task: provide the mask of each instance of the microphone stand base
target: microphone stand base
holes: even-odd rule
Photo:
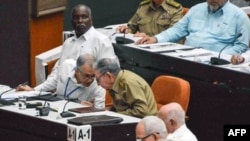
[[[65,117],[72,117],[77,116],[75,114],[68,112],[63,112],[60,114],[61,116],[62,117],[64,118]]]
[[[210,62],[212,65],[223,65],[230,64],[230,62],[226,60],[219,58],[215,57],[211,57]]]

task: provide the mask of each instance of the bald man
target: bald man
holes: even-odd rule
[[[168,132],[171,133],[172,137],[170,137],[174,140],[183,141],[197,141],[197,139],[195,135],[187,128],[185,121],[185,112],[181,106],[180,104],[172,102],[161,107],[158,113],[158,117],[162,119],[164,122],[166,126]]]

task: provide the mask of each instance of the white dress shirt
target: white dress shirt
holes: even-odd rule
[[[57,76],[52,78],[56,79],[53,81],[57,81],[56,85],[40,85],[36,87],[35,86],[35,90],[40,91],[40,90],[44,91],[48,91],[56,89],[56,93],[58,97],[66,99],[69,98],[76,98],[80,101],[84,100],[86,101],[90,101],[95,98],[94,103],[94,107],[97,108],[104,108],[105,106],[105,97],[106,91],[102,87],[98,86],[96,80],[94,80],[90,86],[86,87],[80,84],[77,84],[77,81],[75,77],[75,73],[76,61],[72,59],[67,59],[61,64],[60,69]],[[43,83],[47,83],[46,81]]]
[[[103,58],[116,58],[118,63],[119,63],[117,56],[115,55],[113,46],[111,41],[107,36],[103,34],[98,31],[92,26],[87,32],[78,38],[77,38],[75,34],[74,36],[67,39],[65,41],[63,45],[61,55],[59,60],[55,65],[52,70],[52,71],[48,77],[47,77],[46,81],[39,85],[38,88],[42,88],[47,90],[49,88],[53,87],[57,85],[57,78],[56,80],[57,73],[60,68],[60,64],[65,60],[67,59],[71,59],[76,60],[79,56],[81,54],[87,54],[85,53],[91,54],[95,57],[97,61]]]
[[[170,133],[167,137],[167,141],[171,140],[172,141],[198,141],[195,135],[187,128],[186,124],[184,124],[171,134]]]

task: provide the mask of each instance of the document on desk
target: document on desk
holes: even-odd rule
[[[20,96],[24,96],[29,97],[48,94],[51,92],[47,92],[33,91],[20,91],[16,92],[14,88],[13,91],[11,91],[2,95],[1,98],[4,99],[9,100],[18,98]]]
[[[192,49],[194,50],[184,51],[179,51],[180,55],[178,56],[183,57],[192,57],[201,56],[205,56],[212,55],[212,53],[210,51],[202,49]]]
[[[186,46],[179,44],[168,42],[164,42],[166,43],[149,44],[145,44],[137,45],[135,46],[138,47],[138,48],[152,52],[173,52],[177,50],[187,49],[191,49],[195,47]]]
[[[246,73],[250,73],[250,66],[249,62],[246,63],[234,65],[233,64],[221,65],[219,67],[227,68],[231,70],[241,71],[242,72]]]
[[[176,50],[175,53],[172,53],[171,56],[182,57],[190,57],[205,56],[209,56],[214,54],[210,51],[203,49],[199,48],[201,49],[195,49],[183,51],[184,50]],[[168,55],[167,53],[163,53],[163,54]]]
[[[0,94],[3,93],[4,93],[11,90],[13,88],[8,87],[10,86],[0,84]]]

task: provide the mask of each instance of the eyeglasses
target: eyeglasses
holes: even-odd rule
[[[81,75],[83,79],[83,81],[90,80],[91,79],[92,81],[95,77],[94,73],[93,75],[83,74],[83,73],[78,67],[78,71],[79,70]]]
[[[102,73],[98,78],[97,76],[96,80],[99,84],[99,82],[101,77],[107,73],[108,72],[106,72]]]
[[[146,139],[155,134],[160,134],[158,132],[154,132],[154,133],[149,134],[144,137],[140,138],[136,138],[136,141],[142,141]],[[155,136],[154,135],[154,137],[155,137]]]

